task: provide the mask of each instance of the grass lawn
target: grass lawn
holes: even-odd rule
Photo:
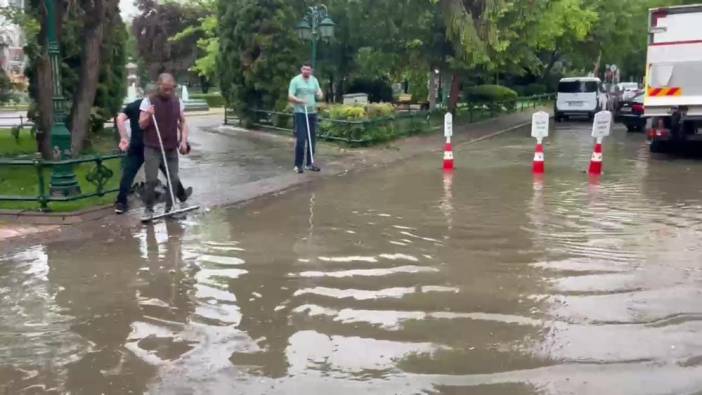
[[[39,195],[38,177],[36,168],[29,166],[1,166],[0,171],[0,194],[4,194],[24,196],[35,196]],[[36,148],[34,141],[28,130],[21,132],[19,144],[8,130],[0,129],[0,157],[4,158],[22,156],[32,156]],[[109,204],[114,201],[115,194],[111,193],[101,197],[95,197],[69,202],[54,202],[48,204],[52,212],[69,212]],[[107,153],[113,152],[115,147],[114,138],[110,130],[102,134],[94,137],[92,146],[85,150],[84,154]],[[94,162],[75,166],[75,173],[83,193],[91,193],[96,191],[96,187],[85,179],[87,175],[95,166]],[[112,170],[113,176],[106,185],[106,189],[117,188],[121,172],[121,159],[115,159],[105,162],[105,166]],[[0,209],[25,210],[40,210],[39,202],[0,202]],[[51,168],[43,169],[45,189],[48,193],[49,184],[51,176]]]

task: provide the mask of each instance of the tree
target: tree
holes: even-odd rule
[[[72,133],[72,148],[74,156],[79,154],[89,135],[91,116],[95,107],[99,108],[107,120],[118,111],[117,97],[124,97],[126,80],[118,76],[124,73],[124,41],[119,39],[120,31],[124,31],[124,26],[120,18],[117,0],[84,1],[64,2],[62,7],[57,7],[57,20],[58,38],[62,53],[61,72],[63,92],[68,104],[68,125]],[[29,114],[38,126],[37,149],[47,158],[51,156],[50,132],[53,121],[53,80],[47,51],[45,24],[40,22],[46,18],[43,0],[31,0],[25,17],[30,21],[25,26],[36,26],[36,38],[28,40],[25,52],[30,60],[26,73],[30,80],[29,93],[33,101]],[[105,94],[98,95],[98,88],[102,85],[106,85]]]
[[[182,80],[189,76],[190,69],[198,57],[199,51],[197,44],[199,36],[195,34],[188,35],[179,40],[170,39],[189,27],[197,26],[201,18],[207,15],[206,9],[201,6],[202,2],[196,2],[185,4],[177,2],[168,2],[160,3],[156,0],[137,0],[137,4],[140,14],[133,20],[132,25],[133,32],[136,39],[139,56],[144,62],[147,68],[149,76],[154,80],[160,73],[169,72],[175,75],[177,79]]]
[[[211,82],[216,80],[217,68],[217,59],[219,52],[219,20],[214,10],[216,6],[215,0],[197,0],[191,4],[200,8],[204,16],[200,17],[198,24],[188,26],[174,36],[170,38],[170,42],[177,42],[191,41],[195,38],[198,51],[198,57],[195,61],[192,70],[200,77],[202,89],[206,93]]]
[[[497,39],[497,30],[494,21],[494,14],[498,12],[504,0],[431,0],[439,5],[445,20],[446,38],[452,44],[453,54],[448,62],[453,71],[449,102],[449,110],[455,112],[460,95],[461,79],[461,71],[469,70],[489,63],[490,59],[488,50],[488,46],[495,43]]]
[[[82,20],[83,24],[81,34],[83,45],[80,62],[78,85],[73,98],[73,106],[71,110],[71,129],[72,151],[74,155],[79,155],[82,149],[89,131],[89,124],[92,111],[95,102],[101,74],[108,80],[116,73],[105,70],[101,67],[105,50],[106,32],[116,34],[123,30],[124,26],[119,15],[119,0],[85,0],[80,2],[83,11]],[[124,41],[112,42],[113,46],[121,47],[121,64],[116,64],[124,69]],[[120,97],[124,97],[125,90],[123,81],[122,88]],[[122,40],[126,40],[126,36],[122,35]],[[112,57],[115,53],[106,53]]]
[[[218,0],[218,15],[220,22],[220,54],[217,67],[223,94],[228,102],[244,120],[250,120],[248,109],[270,108],[283,109],[287,104],[287,89],[289,80],[299,66],[297,61],[298,45],[291,27],[296,21],[288,0]]]

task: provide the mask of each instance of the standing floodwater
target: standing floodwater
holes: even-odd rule
[[[545,144],[547,173],[543,181],[530,176],[533,142],[524,130],[474,145],[456,147],[456,173],[442,176],[440,156],[425,156],[378,171],[335,178],[237,208],[217,210],[182,222],[166,222],[127,230],[95,229],[90,236],[36,245],[0,255],[0,393],[111,393],[216,394],[229,393],[355,394],[368,393],[530,394],[535,393],[649,394],[694,393],[702,384],[702,161],[650,157],[642,136],[617,131],[604,145],[604,177],[590,181],[585,173],[592,147],[587,124],[563,124]]]

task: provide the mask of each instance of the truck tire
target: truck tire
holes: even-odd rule
[[[650,145],[650,152],[653,153],[663,153],[667,152],[668,148],[668,146],[667,142],[655,140],[653,140]]]

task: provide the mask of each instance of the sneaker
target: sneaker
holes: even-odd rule
[[[144,212],[141,218],[142,222],[147,222],[151,221],[154,215],[154,213],[153,209],[147,208],[146,209],[145,207]]]
[[[321,170],[321,169],[313,164],[314,165],[309,165],[305,167],[306,170],[314,172],[320,172]]]
[[[299,174],[302,174],[304,172],[303,169],[297,166],[295,166],[294,169],[295,172]]]
[[[193,188],[191,187],[189,187],[185,189],[185,196],[181,198],[180,196],[178,199],[182,203],[186,202],[192,194],[193,192]]]
[[[115,213],[119,215],[120,215],[124,213],[128,210],[127,204],[120,202],[116,202],[114,206]]]

